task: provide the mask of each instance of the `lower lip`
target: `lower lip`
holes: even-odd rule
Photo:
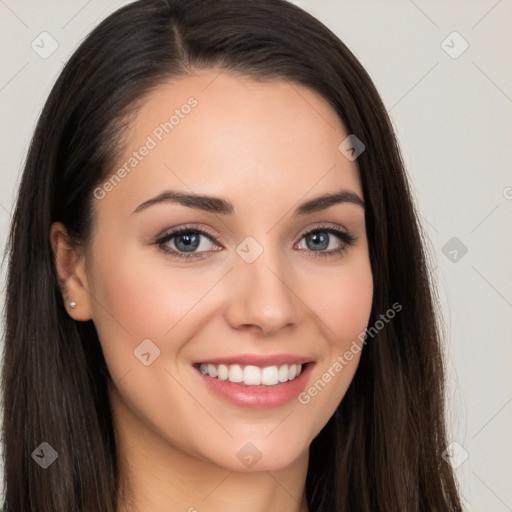
[[[223,381],[204,374],[196,368],[195,369],[207,387],[214,393],[236,406],[253,409],[265,409],[278,407],[284,405],[297,398],[306,386],[307,380],[315,363],[311,362],[303,366],[301,374],[297,377],[289,381],[271,386],[248,386],[228,381]]]

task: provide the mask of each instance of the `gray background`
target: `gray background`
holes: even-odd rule
[[[376,84],[395,126],[426,232],[442,302],[447,335],[445,352],[449,377],[449,402],[450,442],[457,442],[451,457],[469,511],[512,511],[512,442],[512,389],[510,376],[512,309],[512,271],[510,263],[512,240],[512,174],[510,170],[512,147],[512,66],[510,61],[512,0],[436,1],[305,0],[294,2],[313,14],[333,30],[359,58]],[[0,140],[2,164],[0,178],[0,246],[4,247],[20,171],[37,118],[52,85],[68,57],[83,38],[101,19],[127,1],[73,0],[0,0],[0,19],[3,61],[0,73],[1,127]],[[51,50],[51,40],[40,33],[48,31],[59,47],[44,59],[30,46],[39,44],[39,52]],[[3,288],[6,276],[4,267],[0,276]],[[0,306],[6,301],[2,291]]]

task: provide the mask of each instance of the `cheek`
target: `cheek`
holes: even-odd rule
[[[373,283],[371,278],[366,275],[355,275],[339,284],[341,288],[339,294],[330,301],[324,305],[326,318],[334,333],[335,338],[333,343],[343,348],[350,342],[358,337],[366,328],[368,323],[372,305],[373,293]]]
[[[310,309],[315,312],[320,320],[317,325],[321,326],[324,342],[322,353],[314,372],[310,387],[299,397],[299,402],[307,407],[315,419],[315,428],[320,429],[334,412],[343,398],[354,377],[364,347],[362,342],[371,312],[373,296],[373,278],[368,258],[360,257],[334,272],[317,273],[316,286],[308,295]]]
[[[113,377],[120,376],[135,363],[134,351],[144,340],[149,339],[154,343],[162,355],[173,358],[179,350],[181,341],[185,342],[192,333],[188,319],[193,315],[194,309],[208,290],[218,280],[217,276],[183,268],[172,268],[165,263],[165,258],[145,258],[140,255],[125,249],[117,251],[106,247],[96,253],[93,273],[92,302],[94,323],[101,341],[105,356]],[[111,254],[121,254],[122,256],[111,257]]]
[[[316,271],[315,286],[309,285],[308,304],[322,321],[325,337],[329,341],[332,350],[343,350],[366,329],[371,311],[373,296],[373,278],[368,258],[361,258],[333,272],[331,268],[320,273]]]
[[[94,255],[94,282],[96,294],[103,300],[111,313],[113,318],[128,330],[136,335],[161,337],[199,301],[214,280],[213,272],[196,268],[187,268],[186,263],[179,265],[170,262],[164,253],[160,253],[156,247],[139,248],[137,241],[127,242],[121,240],[112,242],[110,248],[106,244]]]

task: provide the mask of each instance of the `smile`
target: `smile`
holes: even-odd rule
[[[278,357],[264,357],[242,356],[230,358],[231,362],[224,359],[211,360],[207,362],[198,362],[193,364],[195,374],[199,376],[203,386],[215,396],[232,406],[251,409],[270,409],[279,407],[294,401],[303,390],[307,387],[315,362],[310,359],[283,355]]]
[[[201,363],[199,369],[203,375],[207,375],[222,381],[228,381],[232,383],[241,383],[247,386],[272,386],[292,380],[296,378],[301,374],[302,368],[302,364],[289,364],[266,366],[262,368],[252,365],[242,366],[238,364],[227,365],[223,364],[218,365]]]

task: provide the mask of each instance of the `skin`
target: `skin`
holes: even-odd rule
[[[316,362],[307,386],[318,380],[368,325],[373,289],[363,207],[343,202],[320,211],[295,218],[291,213],[301,202],[346,188],[364,199],[356,161],[349,161],[337,147],[349,135],[333,109],[320,95],[303,86],[282,80],[263,83],[211,68],[169,82],[154,89],[129,123],[124,149],[117,162],[120,167],[156,127],[193,95],[199,103],[113,190],[94,202],[95,224],[91,239],[81,248],[71,246],[62,223],[53,224],[50,236],[64,295],[78,304],[67,312],[77,321],[94,320],[113,383],[110,393],[120,448],[122,477],[134,498],[118,510],[152,512],[168,510],[199,511],[305,511],[304,489],[310,444],[330,418],[350,385],[361,355],[357,353],[307,405],[294,400],[281,407],[253,411],[235,406],[210,392],[190,364],[198,360],[231,355],[288,353],[307,356]],[[201,237],[204,259],[181,260],[157,248],[154,242],[165,231],[191,223],[207,229],[217,240]],[[134,214],[135,207],[168,189],[222,197],[234,204],[235,215],[214,214],[171,203],[154,205]],[[308,231],[326,225],[349,231],[357,240],[342,253],[318,259],[303,235]],[[159,348],[161,354],[147,367],[134,356],[134,349],[147,338]],[[235,250],[248,235],[254,238],[264,250],[250,265]],[[248,441],[262,453],[261,459],[249,469],[236,455]],[[329,250],[341,247],[345,242],[329,234]]]

